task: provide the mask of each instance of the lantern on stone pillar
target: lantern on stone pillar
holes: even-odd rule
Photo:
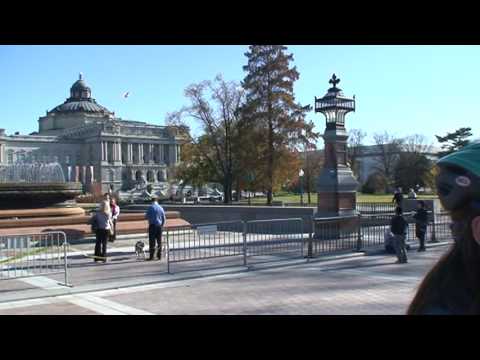
[[[336,86],[341,81],[334,73],[329,82],[332,86],[322,98],[315,97],[315,112],[320,112],[326,117],[326,125],[323,137],[325,144],[325,156],[323,169],[317,181],[318,205],[318,212],[319,216],[331,216],[354,215],[356,206],[356,192],[358,183],[347,163],[347,144],[348,136],[345,126],[345,114],[355,111],[355,98],[348,98],[344,96],[342,90]]]

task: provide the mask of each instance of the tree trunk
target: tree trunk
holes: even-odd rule
[[[273,134],[273,125],[271,120],[269,120],[268,143],[268,153],[267,176],[268,180],[267,199],[267,205],[271,205],[272,204],[273,196],[273,165],[274,157]]]
[[[241,201],[242,198],[241,193],[240,184],[240,180],[239,182],[237,178],[236,185],[236,195],[237,193],[236,200],[237,202]]]
[[[231,196],[232,190],[231,177],[227,175],[224,180],[224,203],[226,204],[230,204],[232,199]]]

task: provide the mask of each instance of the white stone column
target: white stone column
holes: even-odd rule
[[[133,161],[133,147],[132,143],[127,143],[127,163],[131,164]]]
[[[143,154],[143,144],[141,143],[140,142],[138,146],[139,148],[139,164],[143,164],[144,163]]]
[[[159,144],[159,160],[160,164],[163,164],[164,162],[164,144]]]
[[[149,163],[154,163],[154,144],[149,144],[148,149],[149,147]]]
[[[4,161],[4,145],[2,144],[0,144],[0,163],[3,163]]]
[[[104,142],[105,156],[105,162],[108,162],[109,158],[108,160],[108,142],[106,141]]]

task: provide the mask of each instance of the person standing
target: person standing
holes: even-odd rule
[[[450,214],[452,221],[452,236],[453,244],[428,273],[420,285],[407,311],[407,315],[480,315],[480,142],[475,142],[442,158],[437,163],[439,172],[436,178],[436,186],[441,204]]]
[[[418,251],[421,252],[426,250],[425,245],[425,239],[427,230],[428,222],[428,214],[425,208],[425,202],[421,200],[417,204],[417,210],[413,217],[415,220],[415,233],[420,242],[420,246]]]
[[[402,215],[402,208],[398,206],[395,210],[396,215],[392,218],[391,223],[391,231],[393,235],[393,244],[398,259],[396,263],[407,263],[408,261],[406,251],[405,241],[408,224]]]
[[[403,195],[400,188],[397,188],[391,201],[395,203],[397,207],[402,207],[403,199]]]
[[[110,206],[112,215],[112,219],[113,231],[112,231],[110,236],[109,237],[109,241],[113,243],[116,239],[116,225],[118,217],[120,213],[120,209],[114,197],[112,197],[110,201]]]
[[[149,258],[146,260],[153,260],[155,253],[155,246],[156,244],[158,249],[157,254],[157,259],[160,260],[161,258],[162,242],[162,228],[166,222],[166,218],[164,210],[158,203],[156,196],[151,198],[152,203],[149,207],[146,212],[145,217],[148,221],[149,225]]]
[[[415,199],[417,198],[417,194],[415,192],[413,188],[410,188],[408,196],[409,199]]]
[[[94,261],[96,262],[101,260],[105,263],[107,259],[107,240],[109,236],[110,232],[112,228],[111,213],[110,206],[108,201],[102,201],[100,204],[99,210],[94,214],[90,220],[90,222],[95,229],[96,240],[95,249],[95,256]]]

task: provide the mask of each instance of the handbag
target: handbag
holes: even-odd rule
[[[110,220],[108,220],[110,229],[109,230],[109,235],[112,236],[115,234],[114,229],[114,225],[112,221],[113,220],[108,219]]]

